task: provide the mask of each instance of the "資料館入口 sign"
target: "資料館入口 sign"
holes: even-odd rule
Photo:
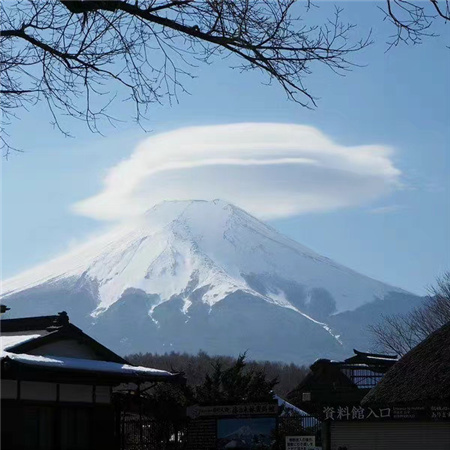
[[[368,421],[391,420],[419,420],[442,421],[450,421],[450,405],[446,405],[426,406],[422,405],[408,406],[399,406],[393,405],[387,406],[369,407],[341,405],[339,406],[327,406],[322,409],[322,420],[337,421]]]

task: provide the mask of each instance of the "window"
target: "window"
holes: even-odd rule
[[[89,408],[75,407],[62,407],[60,416],[61,420],[60,449],[63,450],[84,450],[90,448],[90,432],[91,412]]]
[[[53,449],[54,436],[53,432],[54,428],[55,412],[53,408],[49,406],[24,406],[21,415],[20,427],[15,432],[13,438],[16,442],[13,448],[20,448],[24,450],[49,450]]]
[[[372,388],[377,385],[379,381],[384,377],[384,373],[375,372],[369,368],[360,368],[357,367],[353,368],[347,368],[341,369],[344,374],[359,388],[365,389]]]
[[[92,403],[93,399],[93,386],[89,385],[67,384],[60,384],[60,401],[65,402],[81,402]]]

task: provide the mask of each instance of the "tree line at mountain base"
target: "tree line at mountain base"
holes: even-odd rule
[[[177,372],[183,372],[187,379],[187,383],[190,387],[195,388],[203,384],[206,376],[212,376],[218,363],[225,370],[235,365],[238,361],[239,357],[235,358],[230,356],[210,356],[205,351],[200,351],[195,355],[184,353],[172,352],[163,354],[145,353],[139,353],[126,356],[126,359],[133,364],[139,365]],[[306,366],[267,361],[252,361],[248,360],[245,364],[245,371],[249,373],[263,372],[266,379],[270,380],[277,379],[278,383],[274,385],[273,389],[276,394],[283,398],[301,382],[309,370]]]

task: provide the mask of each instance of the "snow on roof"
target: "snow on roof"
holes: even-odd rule
[[[17,334],[3,333],[0,337],[0,347],[2,352],[10,349],[15,346],[40,337],[44,334],[42,333],[39,334],[35,332],[32,334],[26,334],[24,331],[21,335]]]
[[[277,395],[274,396],[278,403],[279,407],[284,407],[285,409],[289,409],[293,411],[302,416],[310,416],[308,413],[288,402]],[[285,414],[283,412],[281,415]]]
[[[83,359],[62,357],[29,355],[30,354],[18,354],[2,351],[1,356],[2,359],[7,357],[12,360],[20,363],[43,367],[51,367],[70,370],[81,370],[93,372],[102,372],[106,374],[124,376],[135,378],[143,377],[144,378],[153,376],[160,377],[172,377],[176,375],[167,371],[139,366],[134,366],[127,364],[123,364],[105,361]]]
[[[368,355],[366,356],[368,359],[379,360],[390,361],[394,361],[398,360],[398,357],[396,356],[380,356]]]

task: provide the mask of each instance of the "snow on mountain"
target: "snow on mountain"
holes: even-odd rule
[[[165,202],[152,208],[138,224],[131,227],[124,227],[92,241],[73,252],[4,282],[4,296],[47,282],[54,282],[66,277],[83,275],[99,282],[99,304],[94,314],[100,313],[117,301],[126,289],[132,287],[159,296],[165,300],[184,291],[190,282],[195,281],[198,288],[209,286],[208,292],[202,297],[204,302],[212,306],[230,293],[239,289],[258,295],[245,279],[245,274],[271,274],[312,287],[326,288],[337,300],[337,311],[354,309],[364,303],[396,289],[361,275],[336,263],[289,239],[235,206],[217,201]],[[266,300],[287,308],[294,308],[282,292],[275,289],[266,295]],[[189,304],[185,304],[185,313],[189,308]]]
[[[237,430],[229,434],[229,436],[235,435],[238,436],[244,436],[253,435],[254,432],[250,426],[242,426]]]
[[[340,330],[333,330],[329,323],[344,314],[381,300],[392,294],[409,295],[403,291],[360,274],[318,254],[281,234],[239,208],[220,200],[210,201],[182,201],[164,202],[153,207],[136,223],[118,228],[86,243],[74,251],[3,282],[3,295],[13,315],[42,308],[42,313],[53,313],[44,308],[64,307],[87,319],[91,325],[110,337],[105,339],[112,346],[118,338],[122,344],[129,340],[127,330],[113,338],[105,323],[123,329],[123,323],[117,325],[118,317],[111,322],[111,317],[123,312],[124,298],[134,297],[127,302],[130,307],[143,299],[140,308],[148,320],[142,329],[147,332],[149,327],[160,329],[158,339],[162,340],[162,329],[171,330],[175,322],[184,317],[181,323],[195,322],[199,309],[206,308],[207,315],[217,316],[221,323],[231,314],[236,322],[236,311],[252,315],[253,305],[259,305],[264,316],[270,311],[289,310],[283,314],[283,319],[321,328],[338,347],[343,345]],[[209,317],[201,323],[210,330],[213,318]],[[70,304],[64,303],[62,296],[72,299]],[[227,306],[234,302],[234,311],[228,311]],[[175,314],[178,319],[165,320]],[[140,340],[136,334],[132,341]]]

